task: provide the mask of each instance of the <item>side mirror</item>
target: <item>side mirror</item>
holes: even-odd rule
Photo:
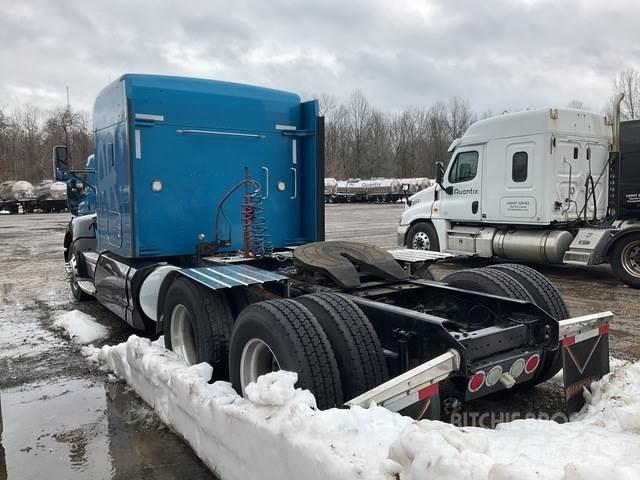
[[[445,187],[442,182],[444,181],[445,170],[443,162],[438,161],[440,162],[436,162],[435,169],[435,176],[436,174],[435,181],[437,185],[439,185],[444,192],[450,195],[453,193],[453,187],[451,186]]]
[[[441,185],[444,179],[444,175],[445,171],[443,163],[439,161],[440,162],[436,162],[435,167],[435,182],[439,185]]]
[[[55,180],[63,181],[67,179],[66,173],[69,171],[68,158],[68,150],[66,146],[62,146],[58,145],[53,147],[53,172]]]

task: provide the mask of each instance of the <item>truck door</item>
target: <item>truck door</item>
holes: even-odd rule
[[[448,168],[443,183],[445,187],[451,187],[451,194],[441,193],[441,208],[443,217],[452,221],[481,221],[482,158],[484,149],[483,145],[461,147],[457,149],[455,155]]]

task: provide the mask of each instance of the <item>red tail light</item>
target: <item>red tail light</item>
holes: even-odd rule
[[[536,370],[536,369],[539,365],[540,361],[540,355],[536,353],[532,355],[526,360],[525,367],[525,374],[529,374]]]
[[[469,381],[468,386],[468,390],[473,393],[479,390],[483,385],[485,381],[486,375],[484,371],[478,371],[473,375]]]

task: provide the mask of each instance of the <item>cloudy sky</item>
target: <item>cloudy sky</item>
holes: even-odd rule
[[[361,89],[371,104],[390,111],[412,106],[426,106],[457,94],[468,99],[476,112],[509,110],[554,105],[563,106],[575,98],[599,112],[612,92],[613,77],[624,67],[640,67],[640,8],[636,0],[485,0],[479,1],[414,0],[200,1],[66,0],[0,0],[0,106],[8,108],[27,102],[47,108],[65,102],[65,86],[69,86],[73,107],[90,110],[97,91],[124,72],[138,72],[196,76],[269,86],[303,93],[322,92],[345,98],[355,89]]]

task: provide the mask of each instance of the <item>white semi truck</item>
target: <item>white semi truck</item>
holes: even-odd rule
[[[446,170],[441,162],[436,165],[436,181],[434,185],[410,197],[398,228],[398,243],[414,249],[439,251],[486,258],[495,257],[531,263],[593,265],[609,262],[617,277],[631,287],[640,289],[640,121],[620,122],[621,93],[614,101],[614,117],[572,109],[538,109],[503,115],[476,122],[448,148],[452,156]]]

